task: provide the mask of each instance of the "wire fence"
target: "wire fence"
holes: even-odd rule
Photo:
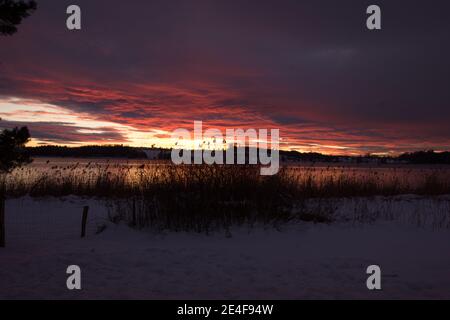
[[[99,200],[86,200],[78,198],[55,199],[44,199],[21,198],[19,199],[6,199],[5,215],[6,245],[33,243],[41,241],[57,241],[67,239],[81,239],[82,221],[83,210],[85,206],[89,207],[86,223],[86,238],[92,237],[103,231],[108,222],[107,206]]]

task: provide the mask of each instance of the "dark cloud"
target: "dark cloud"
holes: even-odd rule
[[[29,128],[32,137],[41,141],[61,144],[86,142],[89,143],[102,143],[111,144],[124,143],[128,141],[116,129],[112,128],[103,127],[92,130],[91,128],[72,126],[74,125],[68,123],[46,122],[37,122],[27,123],[12,121],[3,121],[0,123],[2,128],[10,128],[26,126]]]
[[[304,0],[258,1],[211,0],[103,1],[78,0],[77,4],[82,8],[83,29],[76,33],[65,29],[65,8],[73,2],[64,0],[40,0],[37,12],[24,22],[17,36],[0,39],[0,95],[39,99],[99,118],[143,128],[170,129],[194,120],[207,120],[211,123],[225,126],[252,125],[279,125],[293,140],[354,145],[358,142],[360,149],[391,150],[397,145],[450,147],[450,89],[450,41],[449,1],[429,1],[419,0],[375,1],[382,9],[382,31],[370,32],[365,27],[365,10],[373,1],[359,0]],[[319,132],[322,127],[328,135],[316,136],[312,130]],[[308,125],[309,131],[304,131],[304,125]]]

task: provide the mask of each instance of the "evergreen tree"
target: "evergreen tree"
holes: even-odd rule
[[[0,35],[11,35],[17,32],[17,26],[21,23],[23,19],[29,16],[32,12],[36,10],[37,4],[34,0],[26,1],[0,0]]]

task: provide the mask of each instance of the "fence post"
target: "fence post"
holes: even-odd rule
[[[3,195],[4,194],[0,194],[0,247],[3,248],[5,247],[5,242],[6,234],[5,236],[6,231],[5,224],[5,199]]]
[[[89,206],[85,206],[83,209],[82,219],[81,234],[81,238],[84,238],[86,233],[86,227],[87,219],[89,208]]]

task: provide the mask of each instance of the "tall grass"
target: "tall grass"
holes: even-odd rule
[[[245,223],[254,223],[273,224],[290,219],[294,204],[295,188],[292,184],[293,180],[289,179],[283,174],[277,176],[265,177],[259,176],[259,168],[255,166],[194,166],[184,167],[168,166],[161,174],[156,177],[143,171],[139,178],[138,189],[131,199],[116,202],[115,212],[133,225],[140,227],[150,226],[178,231],[183,230],[191,230],[199,232],[207,232],[216,228]]]
[[[101,165],[92,163],[63,166],[52,166],[41,169],[30,167],[18,169],[6,177],[5,186],[7,196],[12,197],[27,195],[38,197],[75,195],[107,199],[110,210],[110,218],[115,221],[123,220],[131,225],[139,228],[151,226],[162,229],[208,232],[218,228],[225,228],[237,224],[254,224],[258,223],[274,225],[294,219],[318,222],[328,222],[332,220],[333,209],[328,201],[312,210],[304,204],[311,199],[327,199],[348,197],[387,196],[403,194],[435,195],[450,194],[450,173],[448,169],[423,169],[375,168],[371,169],[324,167],[283,167],[276,176],[261,176],[259,166],[245,165],[200,165],[178,166],[170,164],[153,165],[149,164],[133,165],[113,164]]]
[[[4,186],[7,196],[14,197],[29,195],[34,197],[71,195],[110,198],[122,198],[151,193],[170,188],[179,189],[181,185],[186,188],[185,192],[216,190],[225,190],[228,194],[235,189],[234,196],[240,197],[261,192],[265,193],[270,189],[271,193],[281,192],[287,197],[291,196],[304,198],[319,197],[346,197],[382,195],[387,196],[403,194],[433,195],[450,194],[450,168],[376,168],[322,167],[283,167],[277,175],[266,177],[260,176],[258,166],[246,165],[199,165],[145,164],[138,165],[114,163],[101,165],[94,163],[78,164],[63,166],[49,166],[40,168],[30,167],[23,167],[6,176]]]

